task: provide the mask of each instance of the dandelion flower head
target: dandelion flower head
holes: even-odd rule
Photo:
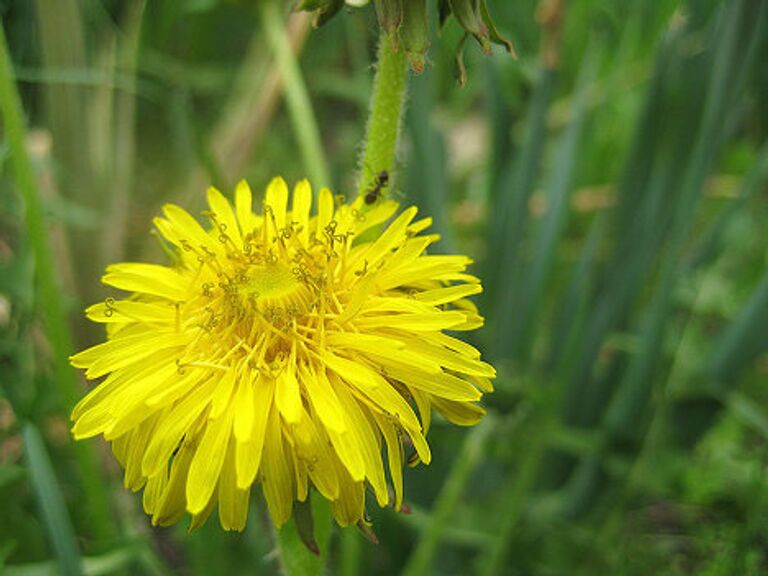
[[[173,249],[174,264],[121,263],[108,266],[103,283],[129,293],[124,299],[109,298],[86,309],[87,318],[107,325],[107,340],[70,358],[88,379],[105,378],[73,409],[73,434],[79,439],[103,434],[125,470],[125,485],[134,492],[143,488],[143,506],[154,524],[169,525],[190,514],[192,529],[204,523],[216,505],[222,527],[241,531],[246,523],[251,485],[260,482],[273,522],[280,527],[290,516],[295,501],[305,501],[312,487],[330,501],[337,523],[346,525],[364,520],[367,488],[381,506],[401,507],[403,495],[402,467],[406,461],[430,463],[431,455],[426,439],[432,408],[457,425],[475,425],[485,412],[476,404],[496,373],[474,347],[443,331],[473,330],[483,323],[468,297],[481,291],[479,280],[465,272],[470,260],[463,256],[426,254],[438,235],[422,234],[431,220],[416,220],[416,207],[405,209],[387,225],[399,206],[383,198],[370,207],[360,198],[350,203],[338,202],[327,188],[320,191],[314,215],[309,182],[299,182],[290,199],[286,183],[278,177],[269,184],[260,210],[254,211],[251,190],[244,181],[237,186],[233,205],[217,190],[209,188],[205,227],[180,207],[168,204],[153,224]]]

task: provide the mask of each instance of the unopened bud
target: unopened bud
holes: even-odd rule
[[[429,35],[426,0],[407,0],[403,5],[403,20],[401,30],[401,40],[413,71],[419,73],[423,72],[425,65],[427,51],[429,47]]]

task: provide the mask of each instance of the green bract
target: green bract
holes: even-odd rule
[[[423,70],[429,45],[429,33],[427,9],[427,0],[373,0],[380,26],[390,38],[395,50],[404,49],[408,56],[411,68],[418,73]],[[452,14],[465,32],[465,38],[471,35],[478,41],[485,53],[490,54],[493,44],[502,45],[510,54],[515,55],[512,43],[500,34],[490,15],[486,0],[438,0],[439,25],[441,30]],[[344,0],[301,0],[297,9],[315,12],[315,26],[320,26],[337,13],[344,4]],[[464,40],[457,46],[457,61],[459,65],[459,81],[463,83],[464,79],[463,67],[461,63]],[[349,1],[345,4],[352,6],[363,6],[371,1]]]

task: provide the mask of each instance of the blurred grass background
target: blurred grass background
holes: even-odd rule
[[[469,43],[464,57],[470,79],[462,90],[455,82],[454,51],[462,33],[453,22],[433,42],[427,72],[412,78],[394,194],[434,217],[442,251],[470,253],[487,290],[479,302],[488,324],[474,339],[499,369],[496,392],[485,400],[490,415],[478,428],[463,430],[436,421],[430,433],[434,464],[405,473],[409,515],[369,508],[380,543],[373,546],[354,529],[336,530],[322,560],[330,574],[723,575],[768,574],[768,183],[768,6],[762,0],[669,0],[490,0],[491,13],[521,54],[517,62],[498,50],[491,58]],[[275,173],[293,182],[309,173],[351,196],[365,126],[377,32],[372,8],[344,13],[312,33],[307,15],[275,12],[284,24],[276,30],[264,3],[229,0],[2,0],[0,6],[12,72],[4,55],[0,177],[0,572],[11,575],[76,574],[298,574],[302,567],[281,561],[257,498],[245,533],[223,533],[215,520],[191,535],[182,527],[153,529],[141,510],[140,497],[122,489],[120,470],[101,441],[74,444],[68,432],[68,410],[85,389],[65,357],[102,337],[80,311],[105,295],[97,278],[108,261],[163,258],[150,233],[150,219],[167,200],[199,210],[208,182],[229,192],[243,176],[259,191]],[[296,153],[302,127],[285,101],[283,74],[295,63],[310,95],[323,150],[309,160]],[[13,117],[15,81],[26,118]]]

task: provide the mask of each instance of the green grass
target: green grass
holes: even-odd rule
[[[763,1],[592,0],[568,4],[560,29],[536,21],[537,0],[487,1],[499,29],[516,43],[518,61],[500,50],[486,57],[470,38],[463,52],[469,82],[458,88],[453,61],[462,30],[453,21],[432,37],[427,70],[409,79],[400,150],[393,168],[394,197],[417,204],[443,237],[436,251],[470,253],[486,290],[478,300],[488,325],[471,339],[498,368],[497,391],[485,399],[489,418],[475,429],[458,429],[437,418],[429,434],[433,464],[404,471],[408,514],[368,507],[379,545],[372,544],[355,528],[327,530],[328,509],[313,506],[320,559],[303,550],[307,517],[275,534],[266,522],[258,487],[245,533],[225,533],[212,521],[197,533],[150,527],[138,496],[123,489],[113,460],[96,440],[74,445],[67,432],[70,407],[85,392],[66,357],[101,338],[79,311],[106,294],[97,277],[109,260],[163,258],[149,232],[151,219],[166,201],[200,209],[209,182],[226,188],[244,176],[259,191],[273,175],[335,183],[334,192],[353,196],[358,188],[377,41],[374,9],[343,11],[320,30],[310,31],[307,20],[271,5],[224,1],[67,2],[1,3],[4,34],[0,41],[0,458],[0,568],[9,574],[364,574],[679,575],[760,574],[768,571],[768,550],[761,531],[768,504],[764,474],[768,458],[768,244],[768,80],[763,55],[768,47],[768,4]],[[540,45],[549,42],[560,55],[556,65],[544,58]]]

